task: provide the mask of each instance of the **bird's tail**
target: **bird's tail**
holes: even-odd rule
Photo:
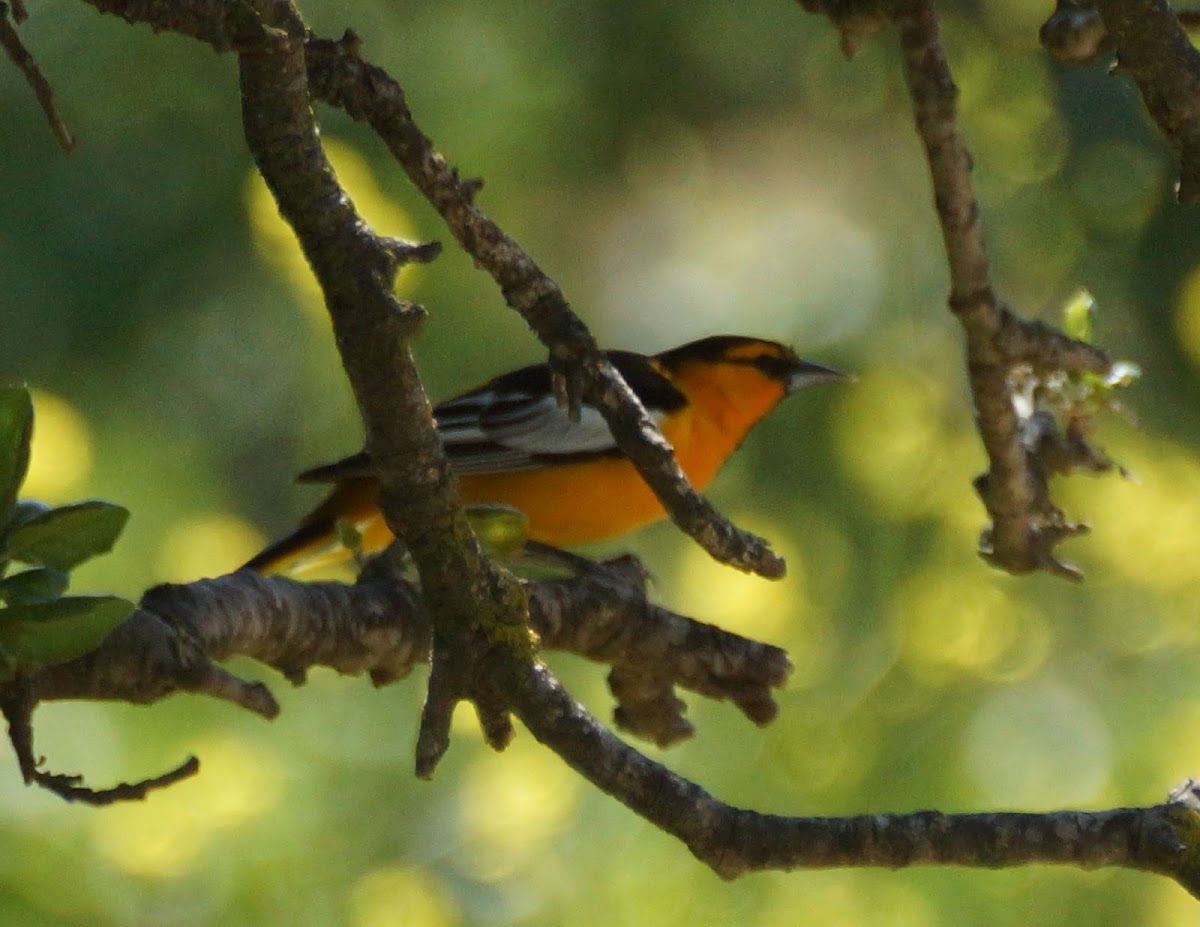
[[[272,543],[240,567],[263,574],[306,571],[344,563],[352,557],[352,551],[341,543],[340,523],[347,523],[363,531],[372,531],[377,527],[386,531],[375,507],[378,494],[377,480],[367,477],[341,481],[319,506],[301,521],[295,530]],[[385,545],[372,542],[371,549]],[[373,521],[380,521],[380,526],[374,526]]]

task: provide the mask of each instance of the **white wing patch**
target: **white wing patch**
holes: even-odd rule
[[[445,404],[438,409],[438,428],[454,468],[460,475],[531,469],[546,465],[546,457],[603,452],[613,449],[616,445],[601,412],[590,406],[583,406],[579,421],[572,421],[551,395],[534,396],[523,393],[498,393],[487,390]],[[651,414],[656,423],[661,423],[662,414]]]

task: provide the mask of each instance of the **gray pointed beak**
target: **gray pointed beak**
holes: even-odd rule
[[[785,389],[788,395],[810,386],[826,383],[849,382],[855,380],[854,376],[825,366],[807,361],[801,360],[794,370],[788,377]]]

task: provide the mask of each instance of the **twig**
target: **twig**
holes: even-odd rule
[[[778,709],[771,692],[785,683],[793,667],[784,651],[672,613],[651,604],[641,591],[646,579],[644,568],[633,558],[620,558],[575,579],[537,584],[530,599],[534,626],[548,648],[567,650],[613,666],[608,681],[617,703],[615,719],[619,727],[665,746],[692,735],[693,727],[682,715],[686,706],[676,697],[675,685],[716,699],[731,699],[752,722],[763,726],[775,719]]]
[[[69,802],[80,802],[95,806],[104,806],[123,801],[143,801],[150,792],[164,788],[197,774],[200,768],[199,760],[192,755],[176,768],[158,776],[132,783],[122,783],[110,788],[98,790],[83,785],[81,776],[45,773],[39,771],[36,775],[37,784]]]
[[[23,44],[9,17],[10,9],[16,22],[22,22],[27,16],[23,5],[16,2],[11,5],[0,1],[0,43],[8,57],[22,73],[35,94],[37,100],[46,116],[51,129],[61,147],[68,152],[74,149],[76,143],[59,112],[52,87],[39,66]]]
[[[166,787],[193,775],[199,770],[199,761],[194,757],[190,757],[178,767],[162,775],[133,783],[122,783],[109,789],[97,790],[84,785],[82,776],[51,773],[39,768],[44,761],[35,755],[33,745],[32,715],[37,703],[33,695],[33,687],[28,677],[22,676],[7,685],[0,695],[0,708],[8,724],[9,738],[26,784],[34,783],[68,801],[78,801],[94,805],[106,805],[129,800],[143,800],[150,791]]]

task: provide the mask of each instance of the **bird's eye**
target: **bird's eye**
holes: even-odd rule
[[[780,356],[772,354],[761,354],[751,360],[752,365],[759,369],[763,374],[771,378],[779,379],[787,377],[791,372],[793,365]]]

